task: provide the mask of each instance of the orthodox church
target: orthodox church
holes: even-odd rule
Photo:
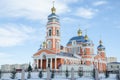
[[[97,54],[94,54],[94,46],[93,42],[89,39],[87,35],[83,35],[82,32],[83,31],[79,29],[77,33],[78,33],[78,35],[71,38],[68,42],[66,46],[66,47],[61,46],[60,43],[60,26],[59,17],[60,16],[56,15],[56,8],[53,6],[51,9],[51,13],[48,17],[48,21],[46,27],[46,39],[43,43],[41,48],[34,54],[33,55],[34,65],[37,66],[38,69],[46,70],[47,67],[54,70],[60,70],[65,68],[66,67],[73,67],[77,69],[81,66],[85,67],[86,65],[88,68],[92,66],[94,67],[95,65],[97,69],[102,72],[106,70],[106,60],[105,47],[103,45],[101,39],[99,42],[99,46],[97,48]]]

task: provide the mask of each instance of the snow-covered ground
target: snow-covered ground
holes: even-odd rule
[[[46,73],[43,73],[43,78],[41,79],[38,77],[39,72],[32,72],[31,75],[31,79],[27,79],[27,77],[28,73],[26,71],[25,76],[25,77],[27,80],[45,80],[47,76]],[[60,74],[62,73],[56,73],[54,79],[51,80],[70,80],[71,76],[71,74],[69,74],[69,76],[70,77],[66,78],[65,73]],[[100,80],[116,80],[116,75],[115,74],[111,74],[110,73],[109,78],[105,78],[104,75],[105,74],[99,74],[99,76]],[[95,80],[90,76],[84,76],[80,78],[78,75],[78,74],[73,75],[75,76],[75,80]],[[11,73],[4,73],[3,75],[2,73],[2,78],[0,80],[11,80],[13,79],[10,79],[11,75]],[[17,73],[16,75],[16,79],[13,80],[16,80],[20,80],[21,78],[21,73]]]

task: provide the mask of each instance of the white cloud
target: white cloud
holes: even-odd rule
[[[16,18],[21,17],[23,17],[29,19],[42,19],[46,18],[46,17],[50,12],[50,10],[52,6],[52,1],[50,0],[1,0],[0,3],[0,17],[18,17]],[[66,3],[62,3],[62,1],[56,0],[55,5],[55,6],[57,9],[57,13],[64,13],[69,10],[68,6],[67,5],[68,0]],[[73,0],[69,0],[71,1]]]
[[[107,1],[98,1],[93,3],[94,6],[98,6],[102,5],[107,4]]]
[[[63,3],[73,3],[73,2],[77,2],[80,1],[80,0],[61,0]],[[81,0],[82,1],[82,0]]]
[[[83,18],[89,19],[93,18],[93,17],[97,11],[97,10],[92,9],[88,8],[84,8],[82,7],[78,9],[77,10],[75,15],[79,16]]]
[[[66,23],[70,23],[68,24],[73,23],[78,21],[78,20],[73,18],[67,17],[63,18],[61,21]]]
[[[26,41],[27,41],[32,38],[32,35],[35,31],[36,30],[31,27],[20,24],[16,25],[18,24],[2,24],[4,25],[0,25],[0,47],[7,47],[19,45],[25,42]]]

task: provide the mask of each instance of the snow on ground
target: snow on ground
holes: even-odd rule
[[[42,79],[38,78],[38,72],[32,72],[31,75],[31,79],[27,79],[27,77],[28,73],[26,71],[25,76],[25,78],[28,80],[45,80],[47,76],[46,73],[43,73],[43,78]],[[71,76],[71,74],[68,75],[70,76],[66,79],[65,73],[61,73],[63,74],[59,73],[59,75],[58,73],[55,74],[55,78],[51,80],[70,80]],[[114,74],[110,74],[109,78],[105,78],[104,75],[105,74],[99,74],[99,76],[100,80],[116,80],[116,75]],[[79,77],[76,73],[75,75],[74,75],[76,79],[74,80],[95,80],[90,76],[84,76],[80,78]],[[3,75],[2,73],[2,78],[0,80],[11,80],[13,79],[10,79],[11,73],[4,73]],[[13,80],[19,80],[21,79],[21,73],[17,73],[16,75],[16,79]]]

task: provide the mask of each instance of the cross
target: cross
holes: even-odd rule
[[[85,34],[87,34],[87,29],[85,29]]]
[[[54,2],[53,0],[53,8],[54,6],[55,0]]]

